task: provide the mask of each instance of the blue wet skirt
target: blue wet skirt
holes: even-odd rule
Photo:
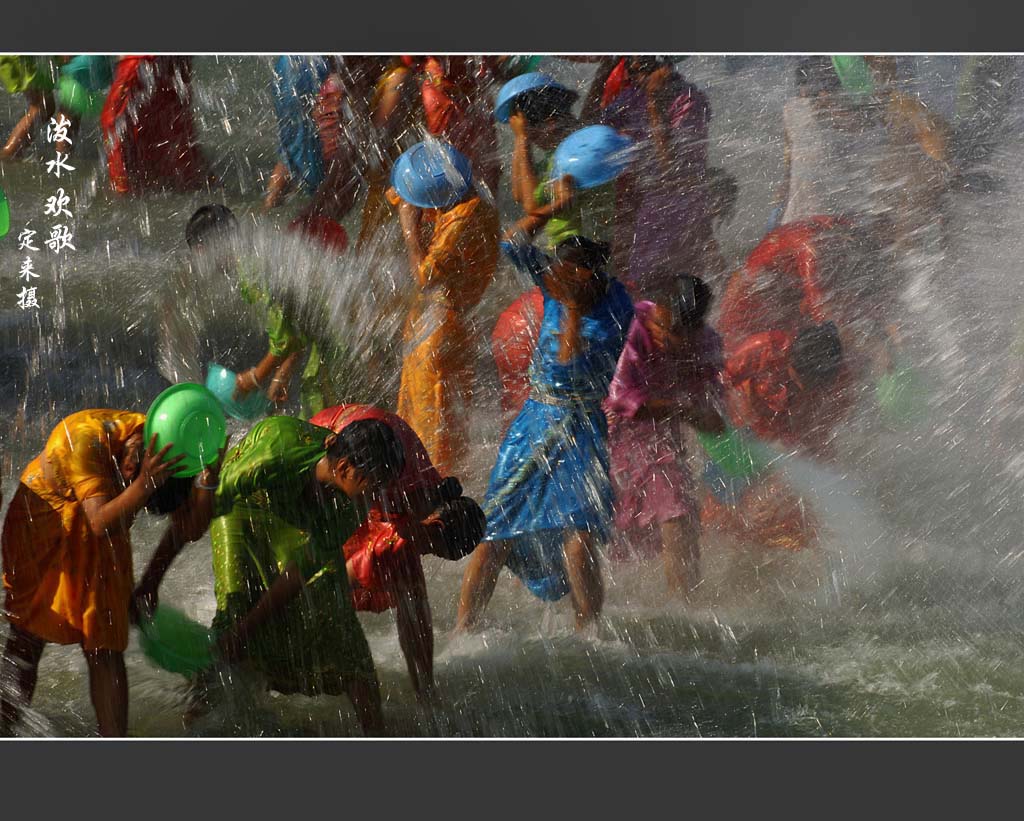
[[[325,172],[318,130],[309,113],[329,72],[327,63],[321,58],[309,58],[283,55],[275,64],[275,81],[272,87],[273,102],[277,117],[280,143],[279,153],[291,176],[308,194],[314,192],[324,179]]]
[[[597,403],[546,404],[529,398],[508,430],[491,474],[484,508],[489,521],[484,541],[510,540],[514,543],[506,565],[521,578],[534,595],[548,601],[558,600],[570,591],[562,559],[563,534],[567,530],[586,531],[605,541],[613,515],[613,493],[610,480],[606,417]]]

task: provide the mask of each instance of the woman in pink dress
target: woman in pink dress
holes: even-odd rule
[[[666,577],[670,591],[688,595],[700,582],[700,513],[694,479],[687,465],[683,424],[718,434],[725,428],[718,409],[721,393],[722,350],[720,337],[704,321],[712,299],[709,287],[698,277],[683,276],[672,309],[647,301],[636,303],[634,318],[604,406],[609,422],[612,479],[616,493],[615,522],[618,538],[618,556],[664,552]]]

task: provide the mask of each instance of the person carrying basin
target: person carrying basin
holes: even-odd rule
[[[401,375],[397,413],[416,431],[438,469],[445,474],[456,473],[461,466],[467,450],[466,414],[473,400],[475,377],[472,358],[473,333],[466,316],[478,305],[496,272],[500,228],[496,211],[474,188],[473,170],[467,157],[445,143],[430,139],[411,148],[395,162],[388,199],[398,210],[412,276],[419,291],[405,324],[405,355]]]
[[[54,428],[41,453],[26,466],[5,518],[2,536],[4,612],[11,627],[0,666],[0,729],[10,733],[33,698],[41,656],[47,643],[80,645],[87,662],[91,698],[101,736],[125,736],[128,728],[128,689],[124,658],[130,624],[140,616],[133,593],[133,564],[130,528],[141,510],[172,518],[142,579],[152,579],[184,545],[201,537],[211,514],[225,432],[224,417],[212,395],[195,385],[173,387],[157,398],[147,415],[124,410],[90,409],[71,414]],[[185,421],[172,440],[154,430],[168,413]]]

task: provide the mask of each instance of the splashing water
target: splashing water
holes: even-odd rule
[[[978,74],[973,108],[957,113],[961,58],[902,59],[903,88],[957,125],[956,140],[988,185],[952,185],[937,211],[924,214],[900,260],[898,307],[909,357],[937,386],[929,416],[902,430],[889,430],[864,406],[835,437],[836,458],[826,465],[784,454],[779,471],[823,523],[821,549],[797,553],[745,549],[710,529],[703,537],[705,580],[688,605],[669,598],[660,562],[605,563],[608,605],[594,634],[574,635],[567,603],[543,605],[504,573],[478,635],[451,637],[464,564],[424,559],[437,639],[436,676],[442,704],[431,710],[418,705],[412,693],[391,614],[361,614],[382,682],[386,714],[396,733],[411,735],[1018,735],[1024,722],[1021,509],[1023,380],[1013,374],[1022,305],[1015,284],[1024,189],[1020,160],[1024,105],[1003,91],[1023,68],[1018,59]],[[13,494],[19,473],[60,417],[86,406],[144,409],[168,380],[201,380],[210,358],[238,370],[255,363],[267,348],[261,316],[240,298],[236,276],[190,262],[183,240],[185,222],[198,205],[224,200],[244,224],[232,252],[261,284],[296,310],[319,344],[343,350],[352,393],[393,408],[412,284],[396,224],[357,252],[334,256],[284,228],[305,203],[299,194],[268,215],[257,210],[277,150],[268,58],[196,58],[193,94],[201,145],[226,186],[222,192],[116,199],[105,190],[97,126],[87,122],[77,138],[73,201],[78,252],[45,267],[38,316],[4,305],[0,313],[0,463],[5,505]],[[736,216],[716,236],[733,269],[760,239],[782,171],[782,104],[793,95],[793,58],[702,58],[683,63],[686,76],[707,92],[713,108],[710,159],[740,182]],[[188,729],[195,735],[359,735],[358,724],[346,699],[281,696],[239,680],[230,704]],[[505,263],[472,318],[478,385],[470,411],[471,460],[462,484],[480,499],[502,435],[498,379],[486,344],[496,317],[524,287]],[[79,649],[50,646],[44,654],[35,701],[21,730],[24,735],[89,735],[95,728]],[[181,735],[185,683],[145,663],[134,637],[127,653],[133,735]],[[160,597],[207,623],[215,611],[208,539],[188,547],[168,576]],[[42,218],[43,182],[37,146],[23,163],[3,163],[0,181],[11,203],[12,226]],[[137,569],[155,549],[163,522],[143,514],[132,531]],[[541,69],[584,93],[592,68],[549,58]],[[518,214],[504,182],[495,195],[506,227]],[[9,129],[20,113],[20,97],[0,102],[0,126]],[[0,245],[0,270],[17,271],[18,255],[10,239]],[[501,128],[499,152],[507,174],[511,137]],[[358,207],[344,222],[351,236],[358,232]],[[429,316],[412,341],[432,328]]]

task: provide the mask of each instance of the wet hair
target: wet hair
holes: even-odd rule
[[[337,434],[337,438],[327,451],[328,457],[334,461],[343,459],[352,467],[374,482],[386,484],[397,478],[404,467],[405,455],[401,444],[391,427],[379,420],[358,420],[347,425]]]
[[[842,346],[837,327],[834,322],[828,321],[822,324],[806,328],[796,336],[791,349],[792,365],[797,374],[811,385],[828,385],[838,376],[843,358]]]
[[[603,272],[610,262],[611,258],[611,250],[608,243],[595,241],[577,234],[559,243],[554,251],[554,257],[558,262],[569,263],[597,272]]]
[[[842,86],[830,58],[826,56],[809,56],[801,59],[798,63],[796,71],[796,85],[799,92],[805,96],[815,96],[821,93],[837,93],[842,91]]]
[[[444,504],[435,511],[435,515],[440,519],[444,534],[443,545],[435,550],[435,555],[448,560],[457,561],[472,553],[483,537],[486,529],[486,517],[479,505],[470,497],[460,497]]]
[[[674,298],[676,312],[683,327],[690,328],[698,327],[704,322],[713,300],[713,295],[711,289],[701,278],[690,275],[685,275],[679,279]]]
[[[582,317],[588,314],[607,292],[608,280],[605,270],[610,261],[610,248],[607,244],[576,235],[559,243],[554,252],[555,264],[570,264],[590,273],[585,273],[553,267],[543,279],[550,293],[565,309],[562,321],[559,360],[564,364],[578,354],[582,337],[581,330]]]
[[[155,515],[167,515],[173,513],[188,501],[193,483],[193,477],[172,476],[151,495],[145,506],[146,511]]]
[[[548,86],[532,90],[520,95],[514,102],[512,108],[514,112],[522,112],[530,126],[536,126],[555,117],[572,117],[572,107],[578,97],[577,93],[568,89]]]
[[[209,204],[201,207],[191,216],[186,228],[186,241],[189,247],[193,249],[215,237],[229,234],[237,230],[237,221],[232,211],[224,205],[218,204]]]

